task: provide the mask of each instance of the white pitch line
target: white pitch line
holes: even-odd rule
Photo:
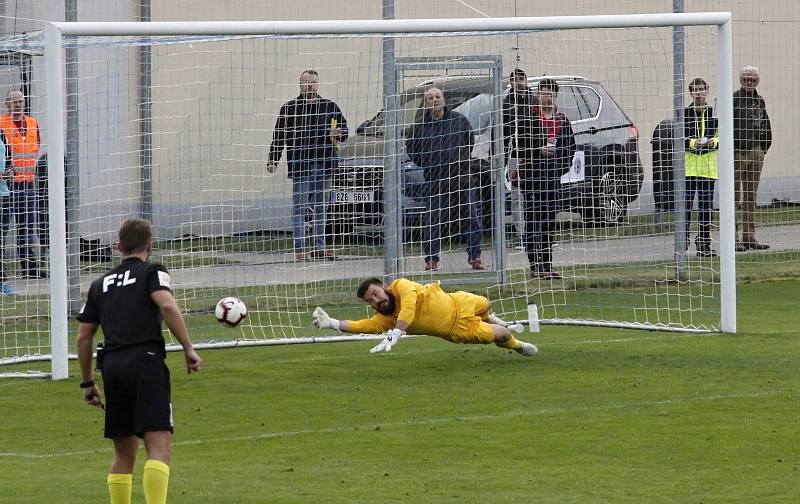
[[[725,394],[695,397],[681,397],[659,400],[644,401],[633,403],[608,404],[594,407],[554,408],[534,410],[522,410],[486,415],[469,415],[411,420],[399,422],[379,422],[355,426],[275,432],[229,437],[177,441],[173,442],[173,446],[191,446],[207,444],[234,443],[238,442],[299,436],[342,433],[356,430],[372,431],[378,428],[400,428],[409,426],[443,424],[468,421],[478,422],[503,418],[552,415],[574,413],[621,408],[645,407],[685,403],[700,401],[714,401],[730,399],[742,399],[757,398],[785,392],[763,391],[741,394]],[[45,459],[64,458],[110,452],[110,448],[99,448],[88,450],[42,454],[18,452],[0,452],[0,458],[19,459]]]

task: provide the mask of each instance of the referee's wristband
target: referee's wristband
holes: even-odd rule
[[[89,388],[95,386],[95,380],[88,380],[90,381],[81,382],[79,386],[83,389]]]

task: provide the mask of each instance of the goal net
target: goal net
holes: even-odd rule
[[[16,295],[0,297],[2,364],[50,359],[52,341],[61,341],[59,356],[74,351],[74,326],[59,321],[78,312],[91,281],[119,262],[115,235],[122,221],[136,216],[152,221],[155,233],[152,258],[170,269],[175,292],[196,343],[221,346],[316,341],[343,336],[313,330],[310,313],[322,305],[336,318],[355,319],[371,315],[354,293],[363,279],[406,277],[422,283],[438,281],[448,290],[468,290],[489,296],[495,312],[509,320],[526,321],[532,304],[541,322],[679,330],[735,330],[733,270],[732,152],[725,145],[730,125],[730,40],[718,34],[726,15],[637,16],[376,22],[61,24],[49,33],[2,39],[3,49],[29,55],[28,114],[39,121],[42,136],[40,157],[49,152],[49,178],[42,174],[32,215],[9,205],[12,225],[4,236],[3,266]],[[685,213],[683,106],[691,102],[687,83],[697,76],[709,84],[708,101],[720,126],[719,183],[708,238],[721,257],[703,257],[697,215]],[[654,196],[649,131],[666,118],[673,121],[658,162],[675,164],[675,182]],[[217,299],[235,294],[247,303],[249,316],[237,329],[222,328],[212,316]],[[28,243],[42,278],[22,274],[23,245]],[[686,24],[677,72],[673,24]],[[670,201],[672,211],[653,214],[653,196]],[[8,91],[22,82],[10,72],[2,83]],[[525,79],[516,92],[509,88],[509,76]]]

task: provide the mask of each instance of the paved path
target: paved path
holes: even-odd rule
[[[234,287],[244,285],[259,285],[301,284],[317,281],[360,279],[384,274],[383,257],[342,256],[332,263],[319,261],[296,263],[292,254],[258,253],[246,254],[226,254],[226,258],[239,264],[192,268],[177,268],[171,270],[174,286],[180,289],[206,287]],[[572,264],[608,264],[644,261],[672,261],[674,252],[673,234],[659,234],[654,236],[604,239],[599,238],[559,243],[554,249],[554,264],[556,268]],[[800,249],[800,225],[764,227],[758,229],[758,239],[771,245],[771,251]],[[477,273],[485,277],[485,272],[472,272],[463,249],[441,254],[439,273]],[[44,294],[49,290],[49,281],[15,279],[10,282],[17,293]],[[506,268],[527,268],[527,258],[522,251],[506,249]],[[402,260],[405,270],[421,273],[424,266],[423,257],[417,256]],[[97,273],[81,275],[81,289],[84,293]],[[482,259],[488,271],[494,268],[494,259],[489,251],[485,251]],[[712,242],[718,244],[718,231],[712,234]],[[351,290],[353,285],[348,282],[342,287]],[[693,245],[688,252],[694,254]]]

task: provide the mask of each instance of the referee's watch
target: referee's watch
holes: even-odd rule
[[[95,386],[95,380],[92,379],[84,382],[82,382],[79,384],[80,388],[83,389],[89,388]]]

